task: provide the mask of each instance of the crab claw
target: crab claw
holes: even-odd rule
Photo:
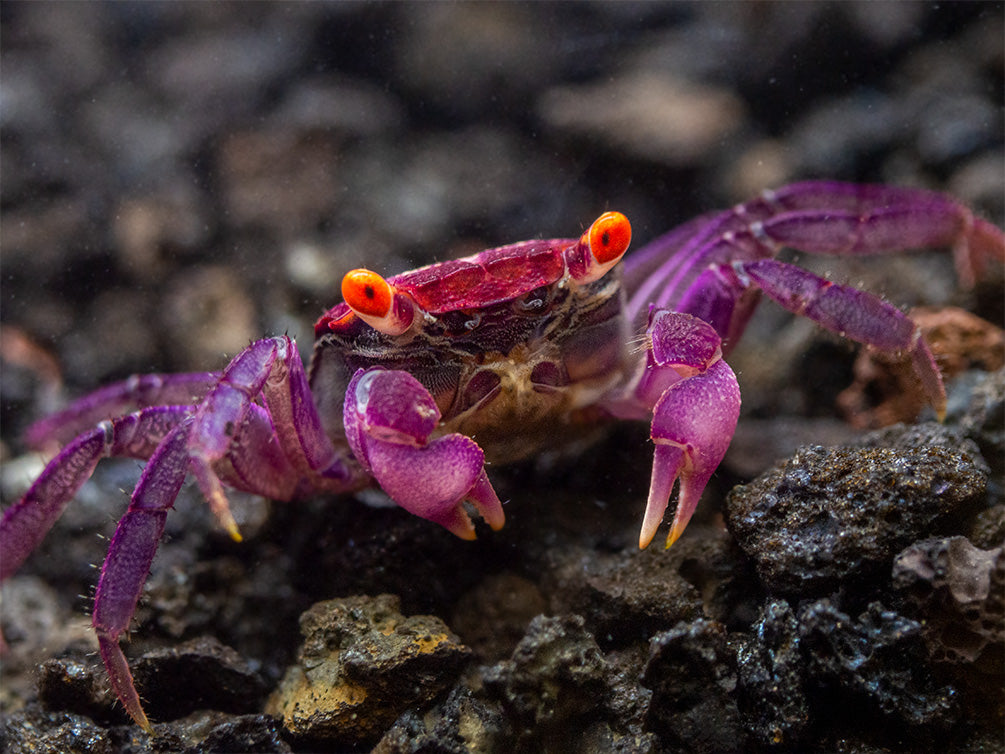
[[[652,540],[661,522],[676,480],[680,479],[678,505],[666,544],[669,548],[684,531],[710,478],[724,457],[734,433],[740,409],[740,393],[735,376],[721,356],[718,337],[709,325],[694,317],[659,310],[652,313],[649,331],[653,342],[650,369],[665,374],[671,370],[681,377],[665,388],[654,405],[651,436],[656,446],[649,497],[640,535],[640,548],[645,548]]]
[[[406,372],[374,368],[356,371],[347,389],[344,410],[345,431],[351,450],[393,500],[411,513],[439,524],[463,539],[475,539],[475,531],[463,504],[468,499],[492,528],[497,530],[505,524],[502,506],[484,470],[484,454],[478,445],[466,436],[455,433],[428,440],[441,416],[432,396],[415,378]]]

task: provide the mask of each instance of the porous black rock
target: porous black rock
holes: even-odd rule
[[[483,675],[484,684],[489,694],[500,701],[521,736],[540,736],[546,739],[579,726],[593,717],[596,711],[602,707],[606,691],[606,663],[594,637],[586,630],[582,616],[568,615],[555,617],[539,616],[534,619],[510,658],[487,669]]]
[[[729,643],[725,626],[715,621],[700,619],[657,634],[650,641],[649,657],[642,674],[642,684],[653,690],[647,721],[650,729],[677,747],[698,754],[715,752],[719,754],[744,751],[747,735],[737,703],[738,676],[735,650]]]
[[[906,446],[897,448],[804,447],[748,485],[736,487],[727,498],[726,521],[741,548],[754,562],[759,578],[770,593],[795,597],[823,596],[842,584],[887,570],[894,554],[910,543],[945,527],[949,518],[977,508],[984,500],[987,479],[980,462],[963,452],[942,445]]]
[[[848,716],[850,708],[867,717],[879,715],[911,728],[925,728],[932,732],[946,731],[959,719],[960,711],[955,688],[940,681],[926,661],[928,653],[923,640],[921,624],[875,603],[857,617],[844,613],[827,598],[806,605],[798,612],[799,636],[811,685],[836,693],[836,703]]]

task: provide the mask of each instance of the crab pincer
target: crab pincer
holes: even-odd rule
[[[644,548],[651,542],[662,520],[675,481],[679,478],[678,504],[666,543],[668,548],[680,537],[694,512],[706,485],[724,457],[734,433],[740,411],[740,392],[735,375],[722,357],[721,340],[712,327],[697,317],[653,308],[647,332],[652,344],[648,352],[646,374],[638,388],[639,396],[652,405],[651,436],[655,445],[651,485],[639,541],[640,548]]]
[[[439,524],[462,539],[475,539],[475,531],[462,503],[468,499],[494,530],[502,529],[505,519],[502,506],[484,470],[484,453],[472,439],[456,432],[430,439],[442,416],[428,391],[408,372],[375,368],[356,372],[347,388],[343,415],[347,440],[355,456],[397,504],[416,515]]]

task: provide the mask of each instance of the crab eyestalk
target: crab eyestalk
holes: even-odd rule
[[[376,272],[364,269],[356,269],[347,273],[342,280],[341,289],[344,301],[357,316],[376,330],[390,336],[401,335],[410,329],[415,319],[415,304],[408,295],[398,290]]]
[[[631,240],[631,228],[629,220],[622,213],[610,211],[600,216],[581,237],[577,244],[569,247],[565,252],[569,273],[576,282],[584,284],[598,280],[619,262],[627,250]]]

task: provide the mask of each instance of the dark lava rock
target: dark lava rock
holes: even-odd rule
[[[740,693],[739,700],[741,712],[753,739],[763,747],[789,748],[803,740],[810,720],[810,710],[804,689],[805,679],[803,660],[800,650],[797,619],[790,605],[782,600],[774,600],[765,605],[752,633],[737,648],[737,662]]]
[[[239,654],[212,637],[201,637],[174,647],[147,652],[131,665],[138,691],[150,716],[155,719],[173,719],[201,709],[213,709],[236,713],[249,713],[258,711],[267,690],[262,680]]]
[[[644,750],[645,743],[652,734],[646,732],[646,721],[652,697],[652,691],[641,683],[641,670],[645,667],[649,650],[647,642],[635,644],[623,650],[614,650],[605,655],[608,671],[607,679],[608,685],[605,702],[606,707],[610,714],[611,723],[617,731],[624,733],[623,738],[635,739]]]
[[[940,684],[926,661],[928,653],[923,640],[921,624],[884,608],[878,603],[872,603],[867,611],[856,619],[840,611],[826,598],[805,606],[799,613],[799,633],[802,650],[808,661],[808,671],[813,683],[838,693],[837,708],[850,715],[849,708],[866,715],[879,712],[909,726],[925,726],[934,730],[946,729],[958,719],[957,691],[951,686]],[[852,709],[847,706],[846,701],[859,702]]]
[[[991,468],[991,481],[1000,502],[1005,502],[1005,484],[1001,481],[1005,475],[1005,368],[992,373],[978,372],[978,380],[970,395],[970,401],[960,421],[960,425],[963,431],[976,442]]]
[[[64,656],[46,661],[40,666],[37,680],[38,700],[48,709],[84,715],[98,722],[126,723],[128,719],[110,688],[107,671],[96,653],[89,650],[85,652],[68,652]]]
[[[276,718],[266,715],[244,715],[229,718],[212,728],[206,737],[198,744],[185,750],[184,754],[244,754],[250,752],[257,754],[287,754],[293,750],[282,738],[280,722]]]
[[[735,651],[729,644],[725,628],[718,622],[700,619],[654,636],[651,641],[649,658],[643,672],[642,683],[653,691],[648,718],[649,728],[680,749],[699,754],[703,752],[741,752],[745,749],[746,732],[737,704],[737,668]]]
[[[587,627],[603,647],[622,647],[633,642],[646,641],[656,632],[671,628],[681,621],[689,622],[705,615],[732,624],[748,625],[754,617],[760,593],[750,564],[724,531],[710,528],[682,540],[669,550],[653,546],[642,552],[629,548],[616,553],[598,553],[578,548],[569,548],[549,553],[550,567],[544,582],[553,612],[584,615]]]
[[[467,687],[457,686],[443,703],[424,713],[414,709],[407,710],[385,734],[374,748],[371,754],[466,754],[470,752],[497,752],[512,748],[514,736],[499,709],[474,696]]]
[[[968,539],[976,546],[982,549],[993,549],[1005,542],[1005,504],[999,504],[980,512],[975,518],[971,529],[968,534]]]
[[[750,484],[734,488],[727,499],[727,524],[741,547],[754,562],[759,576],[769,592],[795,596],[822,595],[851,579],[883,571],[895,553],[918,538],[938,530],[950,516],[978,506],[984,499],[987,479],[980,466],[969,455],[945,446],[905,447],[901,448],[838,448],[806,447]]]
[[[490,575],[459,600],[455,611],[449,624],[482,661],[495,662],[509,656],[519,642],[532,618],[547,611],[547,602],[534,582],[506,570],[502,573]]]
[[[112,754],[119,751],[109,731],[100,727],[84,716],[66,713],[48,714],[34,706],[5,717],[0,728],[0,751],[10,754]]]
[[[530,736],[532,732],[545,738],[557,736],[569,746],[569,732],[589,720],[603,704],[606,690],[606,664],[594,637],[586,630],[582,616],[571,615],[556,617],[537,616],[531,623],[526,634],[509,659],[485,670],[484,681],[487,692],[500,700],[504,709],[522,736]]]
[[[981,672],[1002,675],[1005,645],[1005,548],[1000,546],[992,550],[982,550],[971,544],[965,537],[933,538],[914,543],[896,556],[893,567],[893,582],[895,587],[905,592],[923,620],[923,632],[933,660],[957,663],[975,663]]]
[[[562,558],[549,577],[552,608],[558,613],[583,615],[587,626],[605,646],[622,646],[629,642],[644,641],[656,631],[668,629],[679,622],[693,620],[701,616],[701,602],[698,590],[679,573],[680,559],[675,551],[666,552],[655,547],[642,552],[625,551],[615,554],[600,554],[583,549],[564,550],[555,556]]]
[[[300,627],[305,640],[298,655],[299,664],[291,667],[267,704],[267,711],[282,717],[287,731],[299,741],[328,746],[338,743],[353,745],[376,740],[407,708],[421,708],[452,684],[472,654],[439,618],[431,616],[402,617],[399,598],[389,595],[374,597],[358,596],[316,604],[301,616]]]

